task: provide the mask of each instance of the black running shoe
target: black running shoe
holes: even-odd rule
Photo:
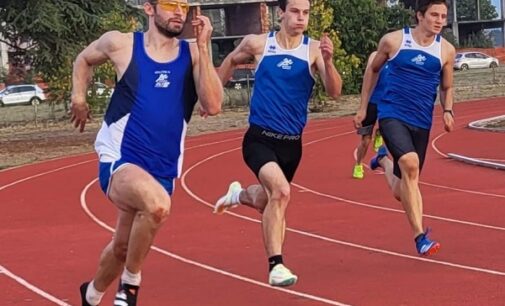
[[[140,286],[135,286],[127,284],[123,284],[120,282],[118,290],[115,297],[114,304],[116,306],[136,306],[137,298],[139,287]]]
[[[86,282],[82,284],[81,284],[80,288],[80,292],[81,296],[82,306],[93,306],[87,302],[86,297],[86,293],[88,286],[90,282]]]

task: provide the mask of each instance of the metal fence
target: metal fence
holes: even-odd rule
[[[472,69],[465,71],[456,71],[454,80],[455,90],[455,100],[458,101],[480,99],[495,97],[504,97],[505,104],[505,64],[495,69]],[[37,106],[29,105],[0,107],[0,128],[3,127],[17,125],[34,125],[42,127],[53,122],[58,121],[69,120],[68,108],[64,103],[50,104],[44,102]],[[226,109],[245,109],[249,106],[249,102],[253,91],[253,82],[247,82],[243,84],[225,87],[225,94],[223,104]],[[341,99],[343,100],[328,104],[333,105],[341,103],[356,103],[357,99]],[[102,115],[98,114],[94,116],[96,120]],[[354,105],[349,108],[353,109]]]

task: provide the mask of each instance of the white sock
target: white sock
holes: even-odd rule
[[[237,204],[241,204],[240,201],[240,194],[243,190],[242,188],[240,191],[236,191],[232,193],[231,198],[232,203]]]
[[[123,283],[135,286],[140,286],[141,280],[141,274],[140,272],[136,274],[129,272],[126,267],[125,267],[123,272],[121,276],[121,279],[122,283]]]
[[[99,292],[94,286],[94,282],[93,280],[90,284],[89,282],[86,292],[86,299],[89,304],[94,305],[98,305],[101,301],[102,297],[103,297],[105,292]]]

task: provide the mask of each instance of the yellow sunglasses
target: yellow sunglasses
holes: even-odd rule
[[[166,11],[175,12],[179,7],[183,13],[186,14],[189,12],[190,7],[188,3],[176,1],[165,1],[161,0],[156,2],[159,4],[160,8]]]

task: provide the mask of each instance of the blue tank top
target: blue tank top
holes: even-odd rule
[[[275,33],[271,31],[268,35],[263,54],[256,68],[254,89],[251,101],[249,123],[256,125],[268,130],[287,135],[300,135],[306,124],[308,103],[315,83],[311,72],[309,52],[310,40],[307,36],[303,37],[299,46],[290,50],[281,49],[276,40]]]
[[[387,77],[389,66],[387,63],[386,65],[384,65],[379,74],[378,80],[375,87],[370,99],[369,103],[375,104],[379,103],[382,99],[386,88],[387,82]]]
[[[439,34],[430,46],[424,47],[417,44],[411,34],[410,28],[405,28],[403,32],[403,37],[401,46],[397,54],[388,61],[389,67],[388,84],[382,100],[378,105],[378,115],[379,119],[390,118],[394,118],[423,129],[430,129],[432,124],[433,110],[437,94],[437,89],[440,83],[440,77],[442,68],[441,51],[441,44],[442,40]]]
[[[156,177],[163,178],[174,178],[181,174],[185,132],[197,99],[192,70],[192,63],[189,45],[186,41],[179,41],[179,54],[174,60],[164,63],[157,62],[150,58],[144,49],[144,33],[138,31],[134,36],[132,58],[126,71],[117,84],[106,112],[102,127],[97,136],[95,147],[101,162],[114,162],[119,160],[137,165]]]

